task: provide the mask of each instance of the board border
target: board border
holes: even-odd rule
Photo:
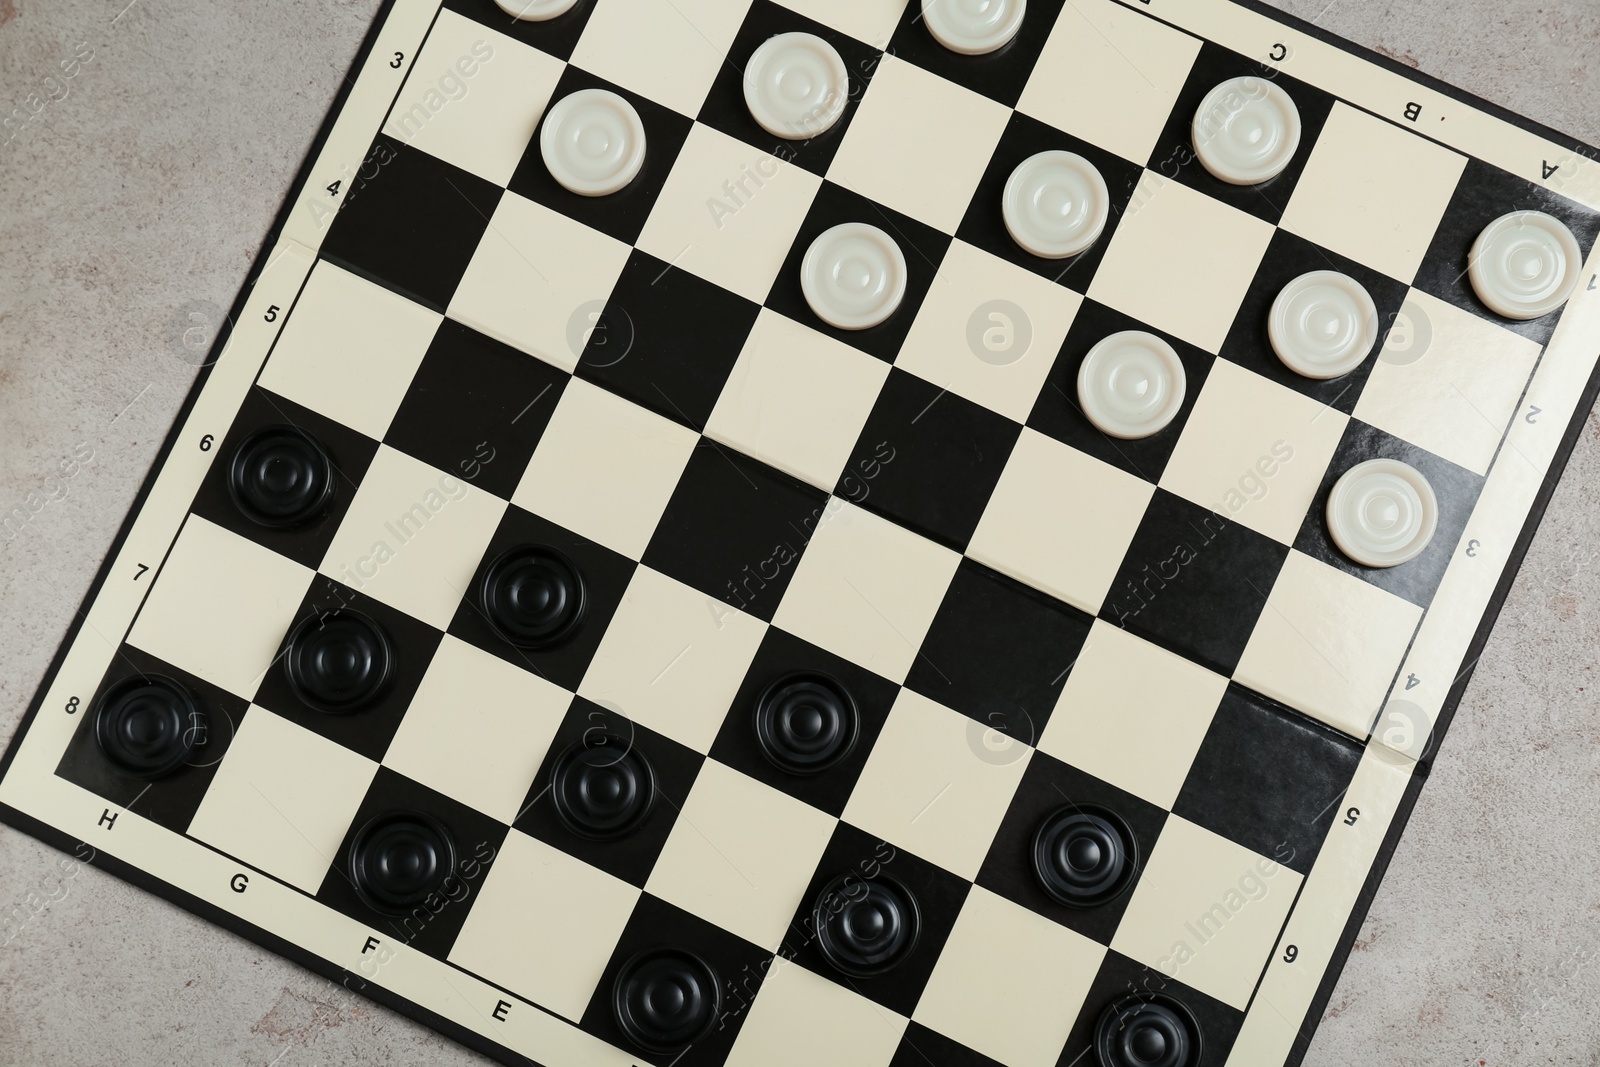
[[[1451,685],[1434,724],[1432,749],[1417,763],[1295,1038],[1283,1067],[1300,1067],[1428,778],[1431,769],[1552,498],[1600,392],[1600,363],[1589,377],[1465,653],[1467,664]],[[397,1],[382,0],[290,184],[241,287],[162,444],[0,760],[0,780],[6,776],[91,608],[179,438],[182,428],[208,382],[281,235],[362,69]],[[314,953],[98,849],[85,861],[119,878],[508,1067],[543,1067],[538,1063],[379,984],[362,978],[359,990],[340,980],[352,973]],[[1232,5],[1249,10],[1599,163],[1600,149],[1261,0],[1228,0]],[[85,842],[9,805],[0,802],[0,822],[74,856]],[[1173,25],[1147,9],[1149,0],[1118,0],[1122,4],[1164,25]],[[1418,135],[1441,144],[1418,129]]]

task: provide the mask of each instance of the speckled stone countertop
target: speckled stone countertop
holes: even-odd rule
[[[0,130],[0,512],[37,493],[48,501],[0,551],[0,602],[7,640],[0,648],[0,738],[11,736],[194,379],[182,331],[213,328],[233,299],[370,22],[379,0],[0,0],[0,117],[35,94],[47,100],[37,114]],[[1600,632],[1600,426],[1591,414],[1312,1045],[1306,1064],[1483,1067],[1600,1064],[1600,698],[1594,665]],[[211,925],[6,828],[0,832],[0,1065],[249,1065],[462,1065],[487,1061]],[[1600,144],[1600,0],[1276,0],[1283,9],[1588,142]],[[62,459],[93,455],[63,480]]]

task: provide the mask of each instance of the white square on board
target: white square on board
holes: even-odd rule
[[[843,820],[967,879],[975,879],[1026,768],[1032,750],[970,718],[902,688],[843,813]]]
[[[583,380],[569,380],[512,499],[514,503],[635,560],[641,557],[699,438],[695,432]]]
[[[1342,412],[1226,360],[1217,359],[1212,368],[1161,478],[1160,486],[1229,519],[1287,545],[1294,542],[1349,420]]]
[[[896,682],[905,679],[961,558],[959,554],[834,496],[829,501],[774,618],[775,625]]]
[[[1422,609],[1378,587],[1296,551],[1290,551],[1233,676],[1240,682],[1360,739],[1366,739],[1422,615]]]
[[[247,712],[189,826],[188,834],[308,893],[315,894],[338,857],[338,852],[379,765],[340,745],[255,705]]]
[[[1113,0],[1072,0],[1062,10],[1019,102],[1018,110],[1141,165],[1147,165],[1200,50],[1201,41]]]
[[[887,44],[909,0],[778,0],[782,5],[850,35],[861,41],[881,49]]]
[[[1138,881],[1110,948],[1241,1011],[1246,1007],[1294,901],[1302,876],[1278,863],[1172,814],[1167,820]]]
[[[1152,485],[1025,426],[966,551],[970,557],[1092,614],[1098,613],[1153,494]]]
[[[128,636],[129,644],[247,700],[253,698],[263,675],[273,662],[314,575],[308,568],[193,514],[187,518]]]
[[[1038,743],[1038,749],[1169,811],[1179,794],[1227,687],[1228,679],[1105,621],[1095,620]],[[1144,740],[1159,737],[1160,744],[1144,744]]]
[[[804,802],[710,759],[702,767],[680,809],[668,839],[644,889],[650,893],[766,949],[776,951],[783,940],[838,821]]]
[[[447,9],[440,11],[393,107],[383,130],[388,135],[498,185],[507,186],[528,145],[565,65],[559,59]]]
[[[1486,473],[1520,401],[1542,349],[1538,343],[1413,288],[1390,334],[1391,340],[1375,364],[1353,412],[1354,417],[1481,475]]]
[[[453,319],[570,372],[575,369],[589,333],[621,273],[630,251],[627,245],[533,201],[508,192],[503,195],[449,305],[448,314]]]
[[[751,0],[598,0],[571,58],[574,65],[692,117],[697,114],[725,60]]]
[[[779,955],[768,969],[726,1062],[728,1067],[887,1067],[894,1057],[908,1020],[833,980],[814,973]],[[826,1025],[795,1026],[795,1020],[826,1020]]]
[[[318,570],[440,630],[447,629],[504,512],[505,502],[470,484],[382,444],[378,450]]]
[[[708,751],[765,633],[767,624],[647,567],[639,565],[582,681],[580,694],[703,754]]]
[[[1282,218],[1283,228],[1408,284],[1414,279],[1465,168],[1466,157],[1396,125],[1337,101],[1314,147]]]
[[[541,841],[511,829],[497,853],[450,953],[450,961],[574,1022],[580,1020],[631,915],[640,890]]]
[[[821,184],[821,179],[804,169],[697,122],[691,130],[637,243],[639,248],[665,262],[758,303],[765,301]]]
[[[1235,319],[1274,232],[1271,225],[1178,182],[1146,170],[1111,239],[1104,258],[1089,287],[1087,296],[1212,353],[1218,352]]]
[[[892,55],[885,55],[873,76],[828,173],[829,180],[948,234],[956,232],[1009,118],[1011,111],[998,103]]]
[[[505,823],[514,823],[526,801],[529,787],[572,700],[572,694],[524,669],[447,634],[431,659],[425,674],[383,758],[384,765]]]
[[[1083,299],[1079,294],[957,239],[943,258],[927,298],[923,302],[895,364],[930,382],[1018,422],[1026,422]]]
[[[705,434],[828,492],[835,488],[890,369],[887,363],[775,312],[762,309],[707,424]]]
[[[260,386],[375,439],[383,439],[443,316],[324,260],[317,261],[259,378]]]
[[[1054,1067],[1106,953],[1104,947],[1058,923],[975,885],[970,891],[912,1018],[1009,1067]]]

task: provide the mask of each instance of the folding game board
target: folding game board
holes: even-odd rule
[[[385,7],[150,478],[0,767],[0,817],[60,847],[89,846],[97,864],[510,1064],[1234,1067],[1298,1063],[1597,387],[1600,168],[1587,148],[1255,3],[1200,0],[602,0],[394,0]]]

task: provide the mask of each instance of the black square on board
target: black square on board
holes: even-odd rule
[[[537,21],[517,19],[509,15],[493,0],[444,0],[442,7],[467,17],[505,35],[541,50],[561,60],[569,59],[595,7],[597,0],[580,0],[568,11],[552,19]]]
[[[978,884],[1104,945],[1110,944],[1135,889],[1140,873],[1157,843],[1167,812],[1044,753],[1035,750],[977,877]],[[1033,866],[1034,837],[1045,819],[1061,810],[1087,809],[1105,810],[1120,818],[1131,832],[1137,852],[1133,874],[1120,894],[1094,907],[1081,908],[1062,905],[1042,889]],[[1130,745],[1159,744],[1159,738],[1129,739]]]
[[[898,368],[892,368],[857,442],[836,493],[946,545],[962,551],[971,538],[1021,431],[1020,424]],[[871,481],[859,480],[852,471],[878,470]]]
[[[739,452],[703,438],[697,444],[641,562],[769,623],[824,512],[828,495]]]
[[[939,43],[925,24],[920,1],[905,5],[887,50],[892,54],[1009,107],[1015,107],[1051,34],[1065,0],[1034,0],[1027,4],[1021,25],[1012,40],[995,51],[979,55],[967,55],[956,52]]]
[[[1215,360],[1212,355],[1088,298],[1081,305],[1027,421],[1028,426],[1093,457],[1153,484],[1158,483]],[[1178,413],[1167,427],[1150,437],[1129,440],[1110,437],[1091,423],[1078,402],[1077,381],[1081,362],[1095,345],[1110,335],[1129,330],[1145,331],[1161,337],[1177,352],[1186,372],[1186,392]]]
[[[1544,212],[1562,221],[1576,237],[1582,254],[1580,260],[1585,262],[1600,230],[1600,212],[1592,211],[1552,190],[1469,156],[1466,166],[1413,284],[1419,289],[1541,344],[1549,342],[1560,316],[1559,310],[1533,320],[1515,321],[1495,314],[1477,296],[1468,273],[1469,253],[1483,230],[1496,219],[1513,211],[1530,210]],[[1579,280],[1579,292],[1589,279]]]
[[[386,433],[384,443],[507,500],[515,490],[564,389],[568,374],[451,319],[442,321]]]
[[[1353,411],[1408,293],[1408,287],[1372,269],[1316,245],[1283,229],[1276,230],[1219,354],[1230,361],[1347,414]],[[1282,289],[1301,275],[1315,271],[1338,271],[1358,281],[1373,299],[1377,312],[1378,336],[1363,363],[1351,372],[1332,379],[1312,379],[1296,373],[1279,359],[1271,344],[1268,331],[1271,309]]]
[[[1087,292],[1093,277],[1109,246],[1126,206],[1144,173],[1143,169],[1105,150],[1016,111],[1012,115],[956,234],[961,240],[1081,293]],[[1107,186],[1111,207],[1103,233],[1087,250],[1066,259],[1048,259],[1034,255],[1018,245],[1007,229],[1003,209],[1004,190],[1014,170],[1030,157],[1045,151],[1068,151],[1084,157],[1099,171]]]
[[[123,644],[95,693],[70,698],[65,708],[79,720],[55,773],[60,777],[115,805],[152,821],[180,835],[186,832],[248,710],[248,702],[130,645]],[[101,697],[115,685],[155,677],[177,683],[195,699],[204,720],[190,723],[195,750],[184,766],[155,781],[126,773],[104,755],[96,738],[97,715]]]
[[[576,374],[694,430],[703,430],[760,311],[759,305],[636,249],[632,252],[583,351]]]
[[[582,1017],[580,1027],[618,1048],[627,1049],[639,1063],[667,1067],[716,1067],[724,1063],[773,960],[773,954],[721,928],[648,893],[642,893]],[[718,1021],[706,1036],[680,1052],[657,1054],[638,1049],[615,1022],[612,1004],[614,987],[625,965],[640,953],[660,949],[690,951],[708,965],[720,981],[722,1000]]]
[[[901,687],[863,668],[774,627],[769,627],[709,753],[714,759],[836,817],[842,813]],[[854,701],[859,729],[853,749],[838,763],[817,774],[799,775],[783,770],[767,758],[756,737],[754,725],[755,710],[763,690],[776,681],[795,672],[821,672],[837,682]]]
[[[445,311],[500,201],[503,189],[464,170],[386,136],[379,135],[357,175],[352,177],[320,251],[324,258],[437,311]]]
[[[1304,875],[1308,873],[1335,819],[1344,817],[1342,799],[1362,758],[1362,745],[1326,726],[1292,712],[1240,686],[1230,685],[1213,719],[1174,806],[1173,813]]]
[[[842,821],[826,848],[783,943],[781,954],[816,974],[821,975],[909,1018],[922,994],[970,890],[970,882]],[[817,945],[814,912],[818,901],[833,880],[848,875],[864,881],[891,877],[915,899],[920,915],[920,934],[912,953],[886,973],[871,977],[846,976],[832,966]]]
[[[1099,616],[1224,674],[1231,674],[1243,652],[1289,550],[1286,546],[1158,487],[1128,549]]]
[[[645,885],[705,759],[692,750],[627,718],[618,711],[576,696],[559,727],[514,824],[515,828],[641,889]],[[561,818],[551,797],[552,771],[567,749],[584,744],[616,744],[622,754],[645,761],[653,772],[656,795],[643,821],[621,838],[598,840],[575,833]]]
[[[891,363],[906,338],[952,239],[928,226],[833,183],[824,180],[766,301],[766,306],[824,334]],[[859,222],[880,228],[897,242],[907,264],[907,286],[901,305],[883,324],[863,330],[843,330],[825,323],[809,308],[801,284],[801,268],[805,255],[818,236],[837,225]]]
[[[865,44],[835,29],[767,0],[754,0],[698,115],[700,122],[775,156],[786,164],[793,163],[820,176],[827,172],[882,56],[881,48]],[[834,125],[812,137],[792,140],[778,137],[765,130],[752,117],[744,96],[744,77],[750,59],[758,47],[777,34],[803,31],[821,38],[836,49],[844,63],[848,80],[846,107]]]
[[[327,551],[377,449],[379,443],[350,428],[255,385],[247,395],[225,437],[214,448],[212,462],[192,504],[193,513],[309,568],[317,568]],[[284,528],[262,526],[245,516],[234,502],[229,489],[231,461],[240,444],[256,431],[275,426],[291,426],[313,437],[330,461],[333,473],[333,491],[322,510],[302,525]]]
[[[923,642],[905,686],[1031,747],[1042,735],[1066,677],[1088,635],[1092,621],[1086,614],[969,559],[963,559]]]
[[[1148,163],[1149,169],[1166,178],[1175,180],[1274,225],[1280,221],[1333,106],[1335,97],[1259,62],[1207,41],[1203,44]],[[1195,152],[1193,123],[1206,96],[1221,83],[1244,76],[1257,77],[1282,89],[1296,105],[1303,126],[1299,147],[1285,170],[1272,180],[1256,185],[1235,185],[1216,178],[1202,165]]]
[[[1424,608],[1430,603],[1446,571],[1483,487],[1484,478],[1360,420],[1350,419],[1293,545],[1297,550]],[[1337,547],[1327,529],[1326,511],[1328,500],[1336,481],[1357,464],[1376,458],[1396,459],[1417,469],[1432,487],[1439,509],[1435,533],[1424,551],[1410,562],[1387,568],[1370,568],[1354,562]]]
[[[577,689],[631,580],[636,565],[626,557],[513,504],[507,508],[450,625],[449,632],[483,650],[569,690]],[[521,546],[542,546],[556,549],[572,563],[584,583],[584,617],[569,637],[553,645],[541,648],[519,648],[507,642],[491,627],[479,589],[486,571],[502,553]]]
[[[286,667],[288,656],[281,652],[263,677],[254,702],[303,727],[372,760],[380,761],[386,752],[443,636],[438,630],[339,581],[318,574],[295,614],[289,637],[301,623],[313,626],[339,612],[351,611],[366,617],[383,631],[391,650],[391,673],[383,689],[371,704],[345,713],[329,713],[303,702],[290,684]]]
[[[446,959],[486,879],[492,862],[505,840],[508,827],[458,801],[410,779],[389,768],[380,766],[316,895],[318,901],[378,931],[386,931],[409,946],[439,960]],[[381,816],[398,812],[426,814],[441,823],[454,843],[456,863],[440,891],[403,917],[374,910],[358,894],[350,872],[350,856],[354,841],[369,821]]]
[[[1003,1067],[999,1063],[913,1020],[906,1027],[889,1067]]]
[[[1070,1033],[1057,1067],[1088,1067],[1099,1062],[1093,1049],[1096,1026],[1101,1016],[1111,1004],[1127,996],[1149,997],[1159,995],[1177,1000],[1193,1014],[1200,1031],[1203,1054],[1198,1067],[1219,1067],[1226,1062],[1244,1020],[1244,1013],[1115,951],[1107,951]]]
[[[554,179],[545,164],[540,144],[545,122],[542,118],[508,186],[509,190],[630,245],[636,242],[694,123],[656,101],[624,89],[576,67],[566,66],[549,101],[552,107],[576,91],[601,88],[622,96],[638,113],[645,132],[647,148],[639,174],[623,189],[605,196],[587,196],[571,192]]]

